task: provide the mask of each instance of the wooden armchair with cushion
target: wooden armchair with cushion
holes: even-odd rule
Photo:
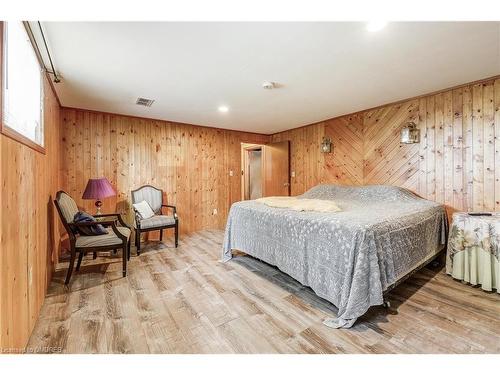
[[[78,262],[76,268],[77,272],[79,270],[84,254],[89,252],[106,251],[121,249],[123,256],[123,269],[122,273],[125,278],[126,274],[127,266],[127,261],[130,257],[130,238],[131,230],[125,223],[119,213],[93,215],[97,218],[109,218],[109,220],[99,220],[97,223],[107,227],[108,234],[96,235],[84,235],[78,234],[78,228],[94,226],[96,222],[74,222],[75,214],[79,211],[75,202],[68,194],[63,191],[59,191],[56,195],[54,202],[62,222],[69,236],[71,253],[70,262],[66,277],[65,284],[69,283],[73,269],[77,251],[79,253]],[[118,222],[121,226],[116,226]]]
[[[136,238],[137,254],[140,255],[140,241],[141,233],[158,230],[160,231],[160,242],[163,238],[163,229],[171,228],[175,228],[175,247],[178,247],[178,218],[176,208],[175,206],[163,204],[163,193],[161,189],[158,189],[150,185],[146,185],[132,191],[132,201],[135,214],[135,222]],[[149,217],[143,217],[134,205],[135,205],[144,201],[147,202],[152,211],[152,215]],[[172,215],[163,215],[162,208],[167,208],[172,210]]]

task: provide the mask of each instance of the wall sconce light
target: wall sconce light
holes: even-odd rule
[[[331,153],[332,151],[332,143],[330,138],[324,137],[322,142],[321,145],[321,152],[324,153]]]
[[[401,130],[400,136],[401,135],[400,143],[404,144],[408,144],[419,143],[420,141],[420,131],[417,127],[417,125],[413,122],[408,122]]]

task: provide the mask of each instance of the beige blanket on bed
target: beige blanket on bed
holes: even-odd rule
[[[305,211],[328,212],[337,212],[342,210],[336,205],[334,201],[329,200],[315,199],[306,199],[308,198],[299,199],[295,197],[281,196],[277,196],[275,197],[270,197],[260,198],[255,201],[262,203],[268,206],[273,207],[282,208],[286,208],[297,211]]]

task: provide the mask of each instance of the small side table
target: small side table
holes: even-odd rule
[[[495,289],[500,293],[499,287],[500,283],[500,213],[492,213],[492,216],[474,216],[461,212],[453,214],[453,219],[448,242],[446,265],[446,272],[454,278],[460,280],[467,282],[473,285],[481,285],[482,290],[491,291]]]

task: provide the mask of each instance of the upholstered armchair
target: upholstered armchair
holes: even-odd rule
[[[163,204],[163,193],[161,189],[158,189],[150,185],[145,185],[131,192],[133,204],[146,201],[154,213],[154,216],[147,218],[143,218],[137,209],[134,206],[135,220],[136,240],[137,254],[140,255],[140,245],[141,233],[158,230],[160,231],[160,242],[163,238],[163,229],[171,228],[175,228],[175,247],[178,247],[178,240],[179,222],[175,206]],[[171,215],[164,215],[162,209],[164,208],[171,210]]]
[[[127,266],[127,261],[130,257],[130,240],[131,230],[125,223],[119,213],[93,215],[97,218],[108,218],[108,220],[100,220],[97,222],[74,222],[75,215],[79,210],[74,200],[68,194],[63,191],[59,191],[56,195],[54,203],[59,214],[61,220],[69,236],[71,256],[66,278],[65,284],[69,283],[73,269],[77,252],[79,255],[76,270],[78,271],[85,253],[92,252],[115,250],[122,249],[123,268],[122,273],[124,278],[126,276]],[[96,235],[82,235],[78,234],[78,228],[87,227],[96,225],[96,223],[107,227],[108,234]]]

